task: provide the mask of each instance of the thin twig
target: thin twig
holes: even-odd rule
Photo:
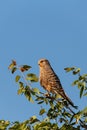
[[[24,79],[25,82],[28,87],[29,85],[29,89],[33,89],[31,87],[31,85],[26,79],[23,73],[23,71],[22,73],[19,67],[17,67],[21,74],[23,79]]]

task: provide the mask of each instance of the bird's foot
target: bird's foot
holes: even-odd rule
[[[49,97],[50,97],[50,92],[49,94],[48,92],[44,94],[44,96]]]

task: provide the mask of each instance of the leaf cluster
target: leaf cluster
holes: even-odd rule
[[[40,108],[39,113],[40,119],[37,118],[36,115],[35,115],[31,117],[27,120],[23,122],[15,121],[17,122],[11,123],[9,122],[11,121],[7,121],[1,120],[0,129],[3,130],[7,129],[12,130],[80,130],[83,128],[87,128],[87,108],[84,108],[83,110],[75,112],[71,109],[68,102],[63,99],[60,99],[56,96],[58,95],[46,94],[42,93],[38,88],[33,88],[32,85],[33,82],[38,82],[38,78],[35,73],[30,73],[31,66],[27,65],[20,65],[22,66],[17,65],[16,61],[13,60],[11,64],[10,63],[9,68],[12,74],[14,74],[17,70],[17,74],[15,77],[15,81],[18,85],[19,86],[18,91],[17,90],[18,95],[23,95],[27,98],[29,102],[36,102],[37,104],[37,105],[41,106],[41,110]],[[80,98],[82,98],[82,96],[86,96],[87,94],[87,85],[86,87],[87,81],[87,74],[81,75],[80,72],[80,68],[72,67],[68,67],[64,69],[67,71],[65,72],[69,72],[71,71],[73,75],[78,75],[78,79],[73,82],[72,85],[77,86],[80,90]],[[48,107],[45,107],[46,106]]]
[[[80,98],[83,96],[87,96],[87,74],[81,74],[81,69],[76,67],[69,67],[65,68],[65,71],[68,72],[72,72],[73,75],[77,75],[78,77],[74,82],[73,80],[72,86],[77,86],[80,91]]]
[[[27,73],[25,77],[24,73],[29,71],[32,67],[28,65],[24,65],[18,66],[16,62],[17,61],[12,60],[12,62],[9,66],[8,68],[10,69],[12,74],[13,74],[17,71],[21,72],[20,73],[20,75],[16,75],[15,78],[15,82],[18,83],[19,88],[17,92],[19,96],[20,95],[24,94],[27,99],[31,102],[34,102],[32,97],[36,95],[37,94],[39,94],[39,89],[37,88],[31,88],[31,83],[34,82],[38,82],[38,76],[37,78],[36,74],[31,73]]]

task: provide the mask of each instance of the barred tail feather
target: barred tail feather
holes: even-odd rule
[[[70,105],[76,109],[78,108],[78,106],[74,106],[74,104],[68,96],[66,94],[66,98],[65,98],[69,103]]]

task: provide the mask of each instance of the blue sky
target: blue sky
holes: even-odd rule
[[[32,66],[31,71],[39,75],[39,69],[37,63],[40,58],[46,58],[50,60],[51,64],[56,72],[60,78],[64,88],[66,92],[75,104],[79,105],[80,109],[84,108],[84,106],[87,106],[87,99],[86,97],[80,100],[79,99],[79,95],[77,87],[71,87],[71,83],[75,78],[69,74],[65,73],[64,68],[68,66],[75,66],[80,67],[83,73],[87,73],[87,62],[86,58],[87,52],[87,0],[82,1],[78,0],[60,0],[62,1],[57,0],[53,1],[54,0],[43,0],[45,1],[37,0],[32,1],[26,0],[27,1],[22,0],[16,1],[18,0],[12,1],[13,0],[4,1],[0,1],[0,58],[0,95],[0,119],[4,119],[13,121],[18,120],[22,121],[37,113],[38,113],[38,107],[36,104],[32,104],[27,101],[24,96],[17,96],[17,89],[18,87],[14,80],[14,76],[9,72],[8,67],[12,59],[16,60],[18,64],[27,64]],[[39,82],[38,84],[33,84],[34,87],[40,88]]]

